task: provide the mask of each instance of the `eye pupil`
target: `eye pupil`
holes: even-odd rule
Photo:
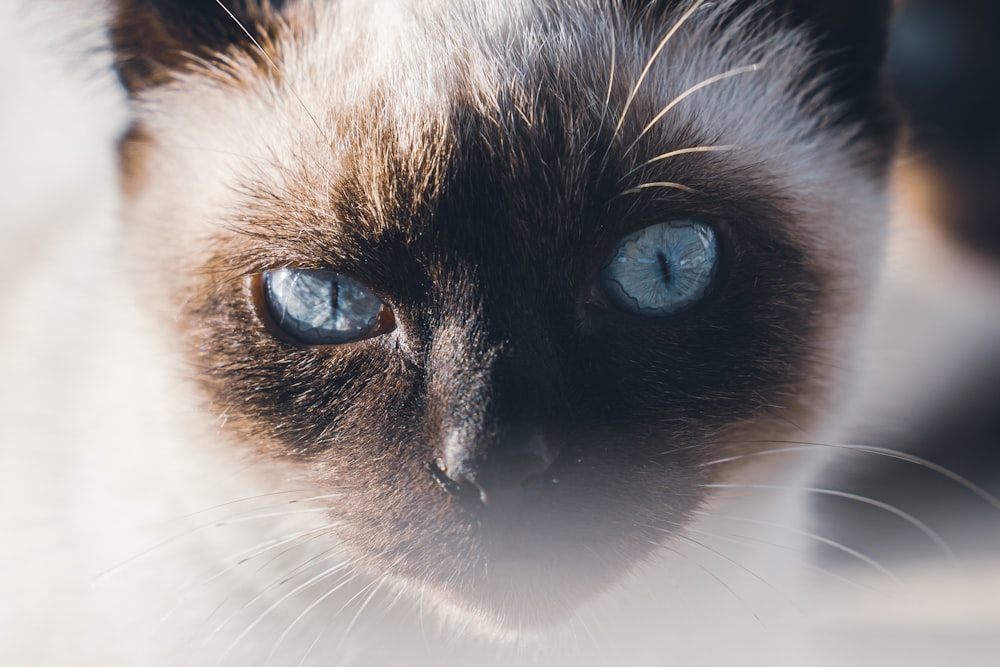
[[[648,316],[664,316],[671,315],[691,307],[706,296],[713,281],[719,260],[718,245],[714,231],[707,225],[694,221],[673,221],[648,227],[622,239],[600,273],[599,287],[609,303],[618,309],[630,313]]]
[[[664,253],[661,252],[657,254],[660,269],[663,275],[664,281],[668,283],[671,281],[671,270],[669,261]]]
[[[387,308],[370,290],[355,280],[332,271],[281,269],[262,273],[260,280],[264,311],[261,315],[269,320],[286,336],[299,343],[310,345],[339,345],[386,333],[392,329],[392,318],[383,316]]]

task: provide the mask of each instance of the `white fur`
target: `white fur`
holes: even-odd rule
[[[264,475],[212,445],[214,425],[198,414],[179,363],[127,288],[133,267],[120,266],[112,163],[115,123],[65,78],[38,67],[26,79],[15,63],[42,58],[43,50],[12,31],[0,39],[7,49],[0,85],[17,90],[18,110],[72,108],[72,113],[44,121],[34,112],[0,124],[1,136],[66,136],[48,145],[43,138],[2,154],[4,215],[0,347],[0,421],[3,425],[0,472],[0,665],[261,665],[291,621],[332,586],[310,587],[261,616],[280,596],[342,557],[296,572],[292,569],[326,548],[322,538],[266,564],[280,549],[228,570],[244,549],[322,524],[306,505],[291,505],[299,485],[282,471]],[[408,599],[387,612],[388,590],[359,613],[368,593],[363,579],[350,583],[305,616],[279,646],[271,665],[295,665],[319,636],[309,664],[366,665],[522,664],[535,654],[553,665],[818,665],[822,658],[800,653],[836,639],[811,640],[800,622],[813,617],[797,572],[803,546],[794,532],[761,524],[740,530],[723,521],[698,524],[688,533],[726,556],[686,544],[587,609],[572,630],[543,648],[516,652],[436,628],[437,619]],[[385,21],[390,2],[380,1],[318,6],[316,22],[337,38],[290,49],[282,60],[282,85],[263,81],[234,91],[196,78],[148,94],[138,112],[159,143],[146,192],[128,206],[129,235],[148,245],[161,263],[193,261],[182,251],[240,204],[238,187],[246,177],[280,184],[291,156],[310,155],[318,175],[337,168],[337,151],[321,152],[324,104],[330,96],[349,98],[376,79],[424,108],[439,101],[439,39],[452,39],[469,47],[522,34],[531,24],[531,3],[464,6],[478,18],[468,34],[437,35],[425,13],[458,11],[452,3],[420,4],[425,32],[413,34],[413,15],[402,12]],[[768,35],[764,68],[699,92],[677,107],[676,114],[711,123],[705,133],[740,148],[731,159],[761,173],[793,196],[818,258],[834,267],[851,267],[837,287],[854,296],[874,279],[883,201],[849,154],[843,132],[821,128],[807,107],[776,120],[774,107],[795,108],[795,81],[804,50],[798,35]],[[664,52],[643,93],[663,101],[747,58],[738,51],[722,57],[694,30]],[[802,526],[804,507],[798,493],[732,493],[722,496],[712,510],[786,526]],[[814,463],[791,461],[786,475],[770,466],[753,470],[749,482],[803,485]],[[488,91],[496,74],[483,54],[464,50],[468,78]],[[619,76],[636,77],[650,50],[619,54]],[[393,78],[394,64],[404,57],[426,78],[407,86]],[[62,174],[45,169],[25,176],[27,163],[64,165],[68,153],[85,158]],[[372,59],[355,71],[343,69],[341,54],[357,52],[361,43]],[[47,98],[31,101],[31,86],[42,87]],[[267,589],[291,570],[290,584]],[[67,205],[53,211],[51,192]],[[892,664],[870,661],[853,654],[854,664]]]

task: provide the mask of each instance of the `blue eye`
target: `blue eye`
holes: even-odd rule
[[[693,221],[672,221],[645,228],[624,238],[600,272],[599,284],[611,305],[629,313],[651,316],[665,316],[678,312],[695,304],[706,295],[712,283],[719,261],[718,243],[715,232],[707,225]]]
[[[261,274],[261,288],[264,304],[273,323],[293,340],[308,345],[336,345],[352,342],[391,331],[394,326],[393,314],[373,293],[357,281],[331,271],[282,269]]]

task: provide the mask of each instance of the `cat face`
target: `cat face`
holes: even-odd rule
[[[830,412],[842,359],[875,266],[882,230],[882,189],[891,135],[877,91],[884,3],[829,3],[870,14],[856,33],[824,3],[452,3],[232,3],[232,17],[213,3],[121,1],[112,29],[120,76],[131,94],[135,120],[121,147],[130,250],[150,306],[163,314],[227,440],[253,454],[295,462],[328,499],[331,533],[360,564],[503,626],[552,623],[651,556],[710,498],[709,484],[738,474],[740,465],[706,465],[794,439]]]

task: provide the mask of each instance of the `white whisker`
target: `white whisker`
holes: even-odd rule
[[[647,62],[626,99],[612,138],[612,142],[618,135],[626,119],[629,110],[638,92],[652,67],[664,49],[691,17],[705,5],[705,0],[699,0],[686,11],[679,18],[658,45]]]
[[[281,77],[281,72],[277,65],[258,41],[248,29],[230,10],[221,0],[215,0],[219,7],[228,15],[244,34],[248,37],[262,57],[263,57],[277,76]],[[305,104],[298,92],[289,86],[289,90],[314,125],[323,137],[327,144],[332,143],[327,133],[310,110]]]
[[[884,575],[897,585],[902,585],[897,576],[876,560],[844,544],[817,534],[796,528],[762,520],[712,513],[696,510],[694,514],[712,518],[720,518],[726,520],[784,530],[794,534],[827,546],[857,559],[872,567]]]
[[[808,451],[814,448],[826,448],[848,450],[882,456],[918,465],[938,474],[958,484],[1000,511],[1000,499],[965,477],[951,470],[924,458],[904,452],[883,447],[863,445],[818,443],[787,441],[754,441],[788,446],[746,454],[732,456],[702,464],[705,467],[727,463],[756,456],[778,455],[782,453]]]
[[[297,502],[302,503],[335,498],[342,498],[344,494],[342,493],[328,493],[326,494],[316,495],[307,497],[299,498],[288,502],[293,503]]]
[[[684,192],[688,194],[696,194],[695,190],[680,183],[674,182],[652,182],[639,185],[623,192],[618,196],[623,196],[632,194],[636,194],[647,189],[672,189]]]
[[[234,561],[209,577],[196,581],[189,582],[178,596],[178,602],[161,618],[161,622],[168,620],[177,610],[183,602],[183,598],[190,594],[195,589],[203,588],[249,562],[273,550],[310,536],[314,538],[329,531],[328,527],[321,527],[266,541],[232,555],[227,560]],[[275,556],[261,564],[258,568],[258,572],[275,560],[285,555],[295,548],[294,546],[281,551]],[[208,617],[210,618],[218,612],[218,608]]]
[[[322,603],[351,582],[355,580],[355,576],[351,576],[340,582],[330,589],[324,592],[315,600],[303,609],[287,626],[275,642],[264,663],[264,667],[268,666],[278,649],[292,631],[303,619]],[[314,640],[313,645],[318,642],[322,635],[322,633]],[[308,652],[303,656],[303,660],[307,658],[309,653]],[[362,589],[363,592],[367,586]]]
[[[767,627],[756,611],[748,604],[747,600],[742,597],[727,583],[701,563],[684,553],[674,548],[667,546],[666,549],[670,552],[680,557],[701,570],[714,580],[733,596],[741,605],[756,621],[765,631]]]
[[[327,508],[318,507],[316,508],[291,510],[285,511],[279,511],[229,519],[224,519],[216,521],[211,524],[217,527],[223,527],[266,518],[283,517],[304,514],[310,514],[326,512]]]
[[[838,490],[813,487],[802,487],[760,484],[736,484],[715,483],[703,485],[703,488],[720,489],[740,489],[789,491],[804,492],[845,499],[877,508],[887,512],[905,521],[921,532],[933,542],[956,565],[960,562],[952,549],[948,545],[935,531],[911,514],[891,504],[864,496]]]
[[[324,527],[304,532],[295,537],[294,541],[300,540],[304,537],[308,537],[307,542],[329,533],[329,527]],[[282,557],[300,545],[296,545],[296,547],[290,547],[281,551],[265,561],[258,566],[257,571],[262,571],[278,559]],[[245,559],[236,565],[238,566],[271,550],[267,549],[254,555],[250,558]],[[293,570],[290,574],[298,570]]]
[[[314,564],[329,559],[334,550],[328,550],[311,557],[284,573],[268,585],[258,590],[256,594],[240,606],[236,611],[232,613],[217,626],[213,634],[217,634],[231,622],[235,619],[235,617],[255,604],[271,591],[282,586],[296,578],[300,574],[307,571]],[[214,618],[228,600],[228,597],[210,614],[207,620]]]
[[[683,534],[677,534],[677,538],[697,547],[705,550],[739,568],[764,585],[783,600],[801,613],[803,610],[797,605],[785,594],[780,591],[772,584],[758,574],[737,561],[718,550],[708,546],[701,542]]]
[[[371,589],[346,627],[343,633],[341,642],[347,637],[362,615],[364,611],[378,592],[388,579],[388,577],[383,575]],[[349,605],[357,596],[354,597],[345,606]]]
[[[622,180],[649,165],[676,157],[689,154],[704,153],[725,152],[737,149],[739,145],[719,145],[715,146],[700,146],[674,150],[654,157],[638,165],[622,176]]]
[[[178,144],[174,143],[165,143],[148,139],[133,139],[129,138],[130,142],[146,144],[172,150],[199,152],[212,154],[225,155],[242,159],[246,161],[280,169],[286,169],[287,167],[282,165],[272,158],[268,158],[260,156],[254,156],[229,150],[204,146]]]
[[[268,512],[260,514],[249,514],[259,510],[256,508],[247,512],[235,515],[227,519],[208,521],[183,532],[162,540],[100,573],[95,576],[93,582],[96,585],[115,575],[119,571],[158,550],[205,530],[212,528],[220,528],[270,518],[290,516],[300,514],[313,513],[325,511],[325,508],[317,508],[306,510],[294,510],[278,512]]]
[[[388,617],[389,613],[394,609],[405,596],[406,592],[403,587],[397,587],[395,595],[386,602],[382,615],[383,619]]]
[[[588,620],[580,610],[573,613],[575,625],[581,628],[588,641],[589,648],[594,651],[599,651],[603,653],[602,647],[602,643],[598,641],[597,637],[592,629]],[[610,661],[602,660],[603,663],[610,664]],[[594,611],[588,610],[592,615]]]
[[[305,664],[305,662],[311,654],[315,647],[319,642],[322,639],[323,635],[319,633],[312,641],[305,652],[302,657],[297,664],[297,667],[303,667]]]
[[[742,535],[736,535],[732,534],[726,535],[703,530],[687,527],[684,529],[689,532],[715,539],[743,546],[759,544],[777,549],[795,551],[793,547]],[[800,565],[813,571],[870,593],[881,593],[865,585],[803,560]],[[695,514],[701,514],[710,518],[728,518],[738,521],[742,519],[702,512],[695,512]],[[793,529],[773,523],[774,527]],[[752,523],[752,519],[746,521]]]
[[[610,109],[611,98],[613,90],[617,65],[617,47],[616,32],[611,30],[611,51],[610,64],[606,94],[598,127],[603,129]]]
[[[643,129],[624,153],[629,154],[647,133],[667,114],[683,101],[695,93],[703,89],[715,84],[737,76],[758,71],[762,66],[758,63],[735,68],[708,78],[690,87],[676,97],[657,114]]]
[[[218,667],[222,662],[242,640],[246,638],[266,617],[292,596],[314,584],[329,578],[340,572],[351,563],[348,559],[339,563],[323,571],[286,593],[276,600],[254,619],[229,645],[217,661],[213,663],[213,667]],[[326,594],[331,594],[354,578],[350,576]],[[235,613],[214,631],[217,633],[234,618]],[[259,599],[263,592],[253,599]],[[247,608],[248,604],[242,608]]]

